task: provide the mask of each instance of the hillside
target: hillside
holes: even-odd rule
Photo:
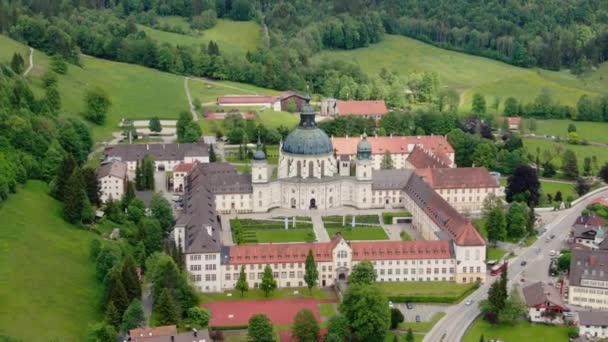
[[[221,52],[230,55],[244,56],[247,51],[254,51],[258,44],[261,30],[259,25],[252,21],[240,22],[220,19],[215,26],[210,29],[200,32],[194,31],[190,34],[182,34],[167,32],[138,24],[138,28],[152,38],[160,42],[166,42],[175,45],[190,45],[198,47],[202,44],[207,44],[212,40],[218,44]],[[172,26],[180,22],[182,27],[188,27],[184,19],[177,17],[172,17]]]
[[[497,96],[503,99],[512,96],[528,102],[538,95],[543,88],[550,88],[554,97],[564,104],[574,104],[582,94],[596,95],[608,88],[608,73],[608,65],[603,65],[599,70],[580,79],[566,71],[556,72],[537,69],[524,69],[493,60],[439,48],[407,37],[386,35],[383,41],[365,48],[352,50],[328,51],[317,54],[316,58],[327,56],[354,61],[360,65],[366,73],[377,74],[383,68],[396,72],[403,76],[422,71],[434,71],[438,74],[442,83],[456,89],[462,94],[465,108],[469,108],[473,93],[479,92],[491,98]]]
[[[0,210],[0,290],[0,334],[7,334],[26,341],[55,341],[78,342],[84,340],[88,324],[98,319],[98,305],[101,293],[101,286],[95,277],[95,267],[88,257],[88,246],[94,235],[66,223],[61,217],[60,204],[47,195],[48,187],[42,182],[32,181],[9,198]]]

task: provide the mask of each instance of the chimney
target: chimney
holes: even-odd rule
[[[197,329],[193,328],[193,337],[196,338],[197,336]]]

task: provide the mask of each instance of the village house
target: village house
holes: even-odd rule
[[[489,173],[487,169],[482,167],[466,167],[464,168],[418,168],[414,171],[419,176],[453,207],[461,212],[482,210],[485,199],[491,194],[498,197],[502,195],[503,191],[500,186],[495,177]]]
[[[343,101],[332,99],[327,99],[321,102],[321,116],[358,116],[366,118],[375,118],[373,119],[378,120],[389,111],[386,106],[384,100],[361,100],[359,101],[355,100]]]
[[[114,161],[103,162],[97,171],[97,179],[99,184],[100,194],[100,200],[104,203],[111,199],[117,200],[121,199],[126,190],[128,180],[127,173],[127,164],[121,161],[114,160]]]
[[[505,117],[505,121],[507,125],[509,130],[519,130],[520,125],[522,120],[521,117]]]
[[[580,215],[573,225],[572,236],[573,234],[573,241],[577,246],[593,249],[597,249],[604,239],[607,236],[603,227],[606,221],[606,220],[601,217],[593,215]]]
[[[604,311],[589,311],[587,312],[578,312],[579,322],[578,320],[579,335],[582,336],[593,339],[602,338],[608,337],[608,312]]]
[[[604,310],[608,310],[608,251],[601,248],[596,250],[577,249],[573,249],[571,259],[569,277],[569,303],[577,306],[594,309]]]
[[[531,322],[538,323],[546,323],[559,324],[563,322],[562,313],[567,310],[566,306],[558,289],[557,289],[542,282],[538,282],[527,286],[522,289],[524,300],[528,308],[528,316]]]
[[[174,167],[173,173],[173,191],[180,193],[184,191],[184,185],[185,187],[184,180],[188,173],[192,170],[195,163],[182,163]]]
[[[104,160],[118,160],[127,163],[127,169],[130,173],[129,176],[133,176],[137,163],[142,161],[145,155],[151,155],[154,159],[156,171],[172,171],[176,165],[184,163],[209,163],[209,150],[208,145],[201,141],[194,143],[180,143],[158,144],[122,144],[109,146],[104,151]]]

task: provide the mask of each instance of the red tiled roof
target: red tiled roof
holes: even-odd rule
[[[340,116],[355,115],[383,115],[387,113],[387,108],[383,100],[373,101],[337,101],[337,111]]]
[[[585,225],[597,227],[602,226],[607,222],[604,218],[597,216],[586,216],[580,215],[577,219],[575,223],[577,225]]]
[[[416,168],[448,168],[451,163],[451,160],[445,161],[446,156],[442,154],[434,155],[425,151],[422,147],[417,147],[407,156],[407,161]]]
[[[521,118],[519,117],[506,117],[506,118],[508,125],[519,125],[521,122]]]
[[[427,151],[438,155],[443,154],[454,153],[454,150],[445,137],[440,135],[435,135],[431,136],[389,136],[367,137],[367,141],[372,145],[372,154],[383,154],[387,151],[393,154],[400,154],[411,153],[416,145],[420,145]],[[362,138],[358,137],[332,137],[332,143],[338,155],[354,155],[357,151],[357,146]]]
[[[224,96],[217,97],[217,104],[246,104],[253,103],[258,104],[271,103],[277,100],[277,96],[261,95],[228,95]]]
[[[144,341],[145,339],[150,338],[161,336],[169,336],[177,334],[177,330],[175,325],[168,326],[163,326],[151,328],[139,328],[133,329],[129,331],[129,336],[135,341]]]
[[[239,245],[230,246],[230,264],[246,264],[269,263],[300,262],[305,262],[309,250],[312,250],[316,262],[328,262],[333,260],[332,252],[337,243],[342,239],[342,234],[336,234],[332,241],[320,243],[291,243]]]
[[[480,167],[469,167],[467,168],[432,168],[416,169],[415,173],[434,189],[472,188],[491,188],[500,187],[495,177],[490,174],[486,168]]]
[[[398,259],[403,260],[408,259],[446,259],[452,257],[449,240],[418,240],[416,241],[379,241],[351,242],[351,246],[353,254],[353,260],[393,260]]]
[[[180,163],[174,168],[174,172],[190,172],[192,169],[194,165],[193,163]]]
[[[591,205],[595,204],[599,204],[604,206],[608,206],[608,196],[602,196],[597,198],[596,198],[589,204]]]

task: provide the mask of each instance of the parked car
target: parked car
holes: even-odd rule
[[[410,302],[407,302],[406,305],[407,309],[412,309],[414,308],[414,304]]]
[[[549,257],[550,256],[552,257],[556,255],[556,251],[555,250],[551,250],[549,253]]]
[[[527,261],[523,260],[524,261],[521,261],[520,265],[522,266],[526,266],[527,265]]]
[[[470,306],[473,302],[472,300],[467,300],[465,303],[466,306]]]

